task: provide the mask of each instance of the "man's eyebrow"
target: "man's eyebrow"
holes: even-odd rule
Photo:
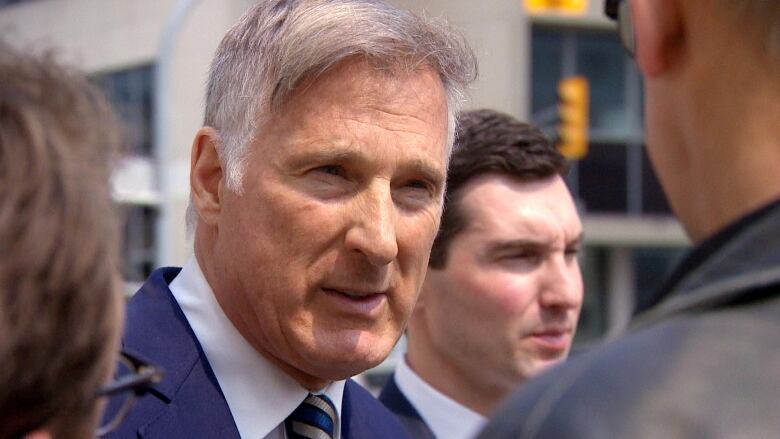
[[[355,151],[344,148],[337,148],[326,146],[316,146],[306,150],[293,153],[288,159],[288,164],[296,168],[301,166],[310,165],[322,165],[332,163],[339,163],[356,161],[360,161],[360,155]]]
[[[575,238],[567,242],[567,246],[572,246],[579,245],[583,242],[584,238],[584,232],[580,232]]]
[[[550,245],[549,241],[542,239],[523,238],[523,239],[502,240],[490,242],[487,244],[486,248],[489,253],[501,253],[503,252],[521,249],[543,248]]]
[[[443,169],[430,163],[430,161],[419,158],[413,158],[401,168],[404,172],[409,173],[420,174],[425,179],[440,186],[443,186],[446,177]]]
[[[287,162],[291,167],[296,168],[305,166],[345,163],[360,163],[369,161],[359,150],[337,146],[322,145],[320,146],[312,146],[302,151],[291,154]],[[407,159],[400,169],[402,174],[419,174],[424,178],[442,187],[445,179],[445,171],[441,167],[437,167],[428,160],[418,157]]]
[[[532,249],[545,248],[551,246],[551,242],[545,239],[521,238],[522,239],[501,240],[488,243],[487,247],[487,251],[491,253],[498,253],[521,249]],[[584,237],[584,232],[580,232],[575,238],[566,242],[566,247],[580,245]]]

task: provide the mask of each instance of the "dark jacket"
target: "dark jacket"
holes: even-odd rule
[[[527,385],[496,413],[479,438],[767,438],[780,436],[780,240],[780,201],[762,209],[727,228],[694,251],[660,303],[637,319],[629,334],[555,368]]]
[[[215,376],[190,326],[168,287],[180,270],[176,267],[156,270],[128,304],[123,349],[138,354],[164,369],[164,378],[151,393],[138,401],[118,430],[105,437],[116,438],[145,438],[178,439],[217,438],[221,439],[240,438],[239,433]],[[348,380],[344,389],[341,416],[342,439],[384,438],[391,439],[407,437],[403,428],[390,412],[354,381]]]
[[[377,399],[393,412],[412,438],[419,439],[436,439],[432,431],[400,389],[395,381],[394,376],[390,376]]]

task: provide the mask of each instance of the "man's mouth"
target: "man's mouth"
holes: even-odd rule
[[[387,300],[387,290],[383,291],[378,291],[370,289],[338,288],[324,288],[320,288],[326,296],[332,299],[338,310],[350,314],[369,316],[374,316]]]
[[[566,327],[557,327],[553,328],[544,328],[536,331],[530,334],[531,339],[540,347],[545,350],[553,352],[561,352],[566,351],[569,347],[571,342],[572,330]]]

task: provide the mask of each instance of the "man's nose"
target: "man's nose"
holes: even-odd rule
[[[391,189],[388,182],[374,184],[362,193],[355,202],[354,220],[346,235],[345,241],[346,249],[362,253],[373,266],[384,266],[389,264],[397,257],[398,249],[396,231],[397,218],[395,205],[392,198]]]
[[[561,255],[552,257],[545,263],[540,295],[540,303],[543,307],[548,308],[570,309],[578,307],[582,299],[582,282],[580,272],[577,261],[572,261]]]

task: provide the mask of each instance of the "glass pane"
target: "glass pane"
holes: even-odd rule
[[[123,205],[122,209],[124,226],[122,261],[123,274],[127,282],[143,282],[153,270],[155,266],[155,226],[158,214],[157,208],[140,205]]]
[[[627,187],[626,150],[625,146],[618,144],[606,144],[592,143],[589,148],[588,157],[579,163],[579,195],[584,203],[587,212],[625,212],[627,208]]]
[[[32,1],[33,0],[0,0],[0,7],[8,6],[20,3]]]
[[[535,27],[533,32],[532,55],[532,111],[535,115],[544,110],[556,107],[558,99],[557,94],[557,83],[561,77],[562,41],[562,33],[558,30]]]
[[[629,124],[625,107],[626,103],[626,65],[625,56],[616,35],[612,33],[588,32],[578,32],[577,37],[577,63],[578,73],[586,76],[590,83],[590,126],[592,130],[627,135]]]
[[[607,262],[607,252],[604,247],[587,246],[583,254],[581,264],[585,291],[582,309],[575,338],[575,345],[585,343],[599,339],[604,334],[606,326],[606,274],[608,269]]]
[[[646,149],[643,147],[642,181],[643,203],[643,209],[644,213],[659,214],[671,214],[671,209],[668,204],[666,197],[663,192],[662,188],[649,159]]]
[[[153,65],[145,65],[124,70],[100,74],[91,78],[104,91],[119,115],[123,126],[123,137],[127,143],[132,154],[147,156],[152,155],[153,91]]]

